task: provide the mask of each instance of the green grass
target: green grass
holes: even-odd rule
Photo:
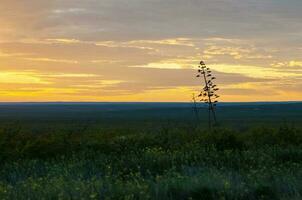
[[[211,131],[207,131],[206,110],[200,109],[200,123],[195,120],[190,104],[158,104],[96,104],[88,105],[57,104],[53,105],[45,104],[19,104],[0,105],[0,199],[143,199],[216,199],[234,200],[283,199],[302,199],[302,103],[260,105],[256,104],[234,105],[218,107],[219,127]]]
[[[48,125],[39,123],[35,125],[28,123],[19,122],[10,124],[5,123],[0,125],[0,199],[143,199],[246,199],[302,199],[302,130],[285,124],[278,127],[258,127],[241,130],[220,128],[210,131],[189,124],[185,125],[174,122],[158,126],[156,122],[142,125],[137,121],[137,128],[134,123],[130,126],[109,126],[104,128],[94,123],[53,122]]]

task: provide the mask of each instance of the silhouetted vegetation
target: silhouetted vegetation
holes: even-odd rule
[[[217,128],[209,132],[206,123],[196,128],[189,123],[190,119],[184,119],[180,113],[185,113],[181,108],[177,110],[179,118],[156,119],[155,113],[160,113],[164,116],[175,116],[175,106],[170,109],[164,108],[126,111],[119,108],[119,113],[109,115],[115,111],[97,113],[89,110],[92,116],[88,119],[78,119],[79,115],[71,115],[72,112],[85,112],[75,105],[69,111],[59,115],[57,119],[51,117],[51,111],[41,113],[50,115],[41,117],[37,110],[32,108],[31,113],[27,111],[27,117],[21,118],[16,122],[1,120],[0,125],[0,199],[154,199],[300,199],[302,192],[302,129],[288,123],[280,122],[276,119],[265,126],[257,124],[257,120],[245,114],[249,126],[241,128]],[[223,118],[225,123],[229,120],[241,120],[245,118],[235,119],[230,116]],[[237,114],[242,114],[247,107],[239,106]],[[257,116],[262,116],[263,121],[268,120],[263,111]],[[189,103],[186,108],[192,115],[192,109]],[[101,117],[105,114],[108,119]],[[269,106],[260,109],[266,110]],[[100,116],[101,121],[96,120]]]
[[[215,85],[213,81],[217,78],[212,75],[212,72],[210,68],[206,66],[204,62],[202,61],[201,61],[199,66],[198,67],[198,72],[197,77],[202,77],[204,83],[204,87],[203,88],[198,96],[200,99],[200,101],[206,103],[208,107],[208,118],[209,128],[212,128],[212,126],[217,124],[217,119],[215,109],[217,105],[219,96],[217,93],[219,89],[216,84]],[[212,122],[213,119],[214,124]]]

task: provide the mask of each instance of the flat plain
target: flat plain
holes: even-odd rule
[[[302,199],[302,103],[296,102],[281,103],[223,103],[218,106],[217,112],[219,124],[210,130],[207,124],[207,110],[201,105],[198,117],[194,114],[191,103],[25,103],[4,103],[0,104],[0,199]]]

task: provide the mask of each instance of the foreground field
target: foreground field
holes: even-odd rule
[[[174,109],[167,111],[162,109],[156,110],[166,116],[175,116],[167,120],[154,118],[154,110],[121,111],[117,114],[105,115],[90,111],[94,117],[89,119],[80,119],[82,115],[73,115],[66,111],[55,119],[50,112],[36,108],[28,112],[24,112],[10,120],[4,120],[12,117],[11,111],[2,110],[0,126],[0,199],[135,199],[235,199],[255,200],[262,199],[302,199],[302,130],[299,125],[280,121],[275,117],[273,121],[254,108],[266,125],[259,125],[252,110],[248,116],[248,109],[244,108],[236,110],[241,119],[229,118],[234,124],[245,120],[247,126],[239,126],[239,128],[226,128],[222,126],[210,131],[192,119],[176,118]],[[294,115],[299,115],[298,111],[289,112],[288,119],[294,119]],[[101,121],[97,121],[95,116],[103,117]],[[79,110],[71,112],[84,112]]]

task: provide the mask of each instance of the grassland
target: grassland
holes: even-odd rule
[[[154,106],[130,107],[106,106],[100,109],[96,104],[91,107],[53,105],[27,106],[6,105],[0,106],[0,199],[162,199],[298,199],[302,199],[302,151],[301,104],[292,104],[288,106],[275,105],[248,105],[221,107],[219,111],[221,125],[210,131],[206,129],[206,121],[202,117],[205,113],[201,110],[201,122],[197,122],[189,106]]]

